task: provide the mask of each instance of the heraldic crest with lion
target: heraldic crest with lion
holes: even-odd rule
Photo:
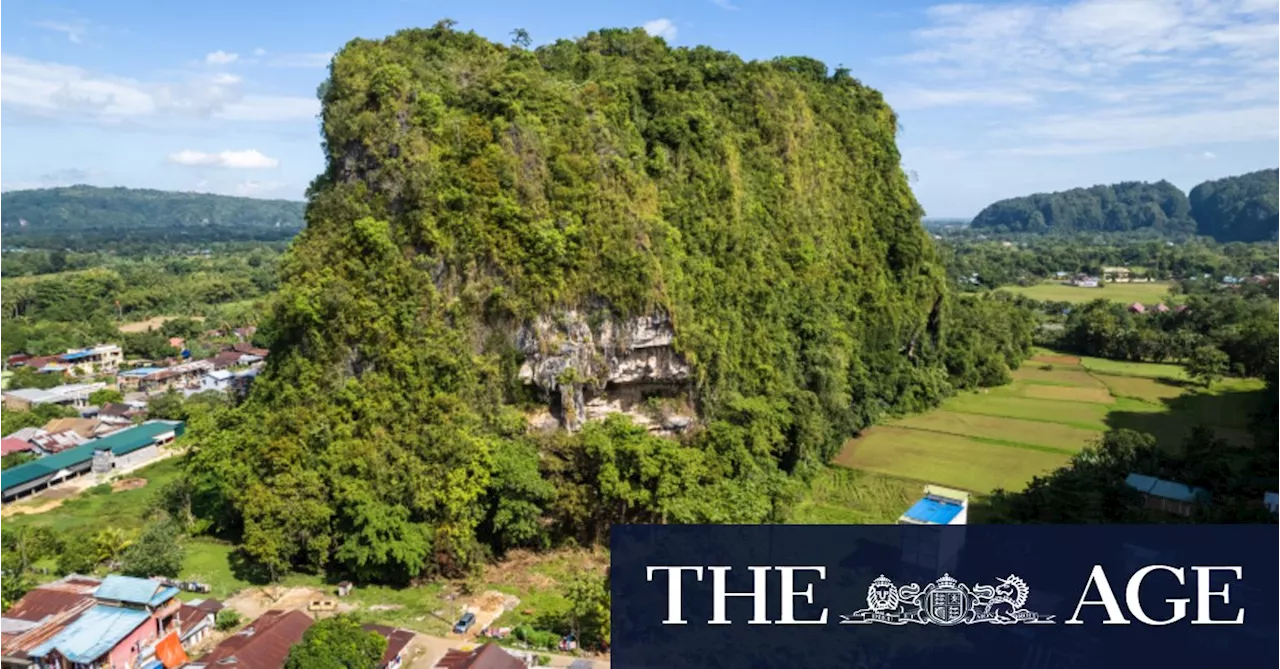
[[[841,624],[933,624],[945,626],[983,623],[1000,625],[1021,623],[1034,624],[1053,624],[1053,616],[1043,616],[1024,608],[1030,591],[1025,581],[1014,575],[999,579],[997,585],[976,585],[970,587],[945,574],[922,588],[915,582],[898,587],[889,579],[882,575],[873,581],[867,592],[867,608],[842,616]]]

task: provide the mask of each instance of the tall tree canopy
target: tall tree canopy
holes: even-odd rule
[[[704,47],[675,49],[639,30],[606,30],[530,50],[498,44],[442,23],[431,29],[403,31],[383,40],[354,40],[337,53],[321,92],[326,168],[311,187],[306,226],[285,259],[268,366],[245,403],[228,412],[192,417],[194,451],[187,470],[194,511],[272,572],[324,566],[363,578],[403,581],[425,573],[462,570],[492,549],[542,544],[549,527],[595,539],[616,518],[692,522],[759,522],[777,517],[794,478],[834,455],[845,438],[888,412],[925,408],[958,387],[1000,377],[1027,352],[1029,327],[984,304],[952,302],[895,147],[896,118],[879,93],[807,57],[755,62]],[[521,323],[573,308],[600,319],[665,313],[676,331],[674,347],[692,367],[690,390],[701,424],[679,441],[660,439],[620,418],[545,439],[527,433],[523,410],[533,400],[516,379],[521,357],[513,339]],[[950,322],[957,309],[989,336],[954,340],[971,354],[950,352]]]
[[[1190,215],[1190,207],[1186,195],[1173,184],[1163,180],[1155,183],[1130,182],[1073,189],[1051,193],[1041,193],[998,201],[983,209],[970,225],[976,229],[989,229],[999,232],[1064,233],[1083,232],[1118,232],[1150,228],[1164,232],[1188,232],[1194,230],[1195,224]]]
[[[1280,229],[1280,170],[1269,169],[1202,183],[1192,189],[1189,196],[1192,214],[1198,225],[1199,234],[1211,236],[1221,241],[1250,241],[1275,240]]]

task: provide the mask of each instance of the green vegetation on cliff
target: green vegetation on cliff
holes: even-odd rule
[[[240,408],[195,419],[184,503],[273,576],[294,568],[326,568],[369,580],[403,581],[428,573],[458,573],[492,552],[566,539],[600,540],[612,522],[762,522],[783,520],[800,480],[834,455],[845,438],[886,414],[929,407],[961,386],[1005,380],[1030,347],[1031,316],[999,298],[951,300],[895,148],[896,118],[879,93],[809,58],[751,62],[703,47],[674,49],[639,30],[608,30],[530,50],[496,44],[444,24],[375,41],[354,40],[336,55],[321,93],[326,170],[311,187],[306,226],[285,258],[269,366]],[[534,435],[521,412],[538,399],[517,380],[516,331],[535,317],[572,308],[599,319],[664,314],[672,320],[676,349],[693,369],[688,389],[701,419],[681,440],[659,438],[618,415],[572,434]]]
[[[988,206],[975,217],[969,227],[1003,232],[1058,233],[1093,232],[1120,232],[1147,229],[1162,233],[1184,233],[1194,231],[1195,223],[1191,217],[1187,196],[1171,183],[1162,180],[1156,183],[1132,182],[1072,189],[1053,193],[1042,193],[1002,200]]]
[[[1198,223],[1198,234],[1211,236],[1220,241],[1254,241],[1275,240],[1280,229],[1280,170],[1270,169],[1202,183],[1191,190],[1189,197],[1192,215]]]

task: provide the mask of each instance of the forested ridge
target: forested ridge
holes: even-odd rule
[[[1170,183],[1164,180],[1155,183],[1133,182],[1078,188],[1052,193],[1041,193],[998,201],[983,209],[972,221],[971,226],[976,229],[989,229],[999,232],[1063,233],[1086,232],[1120,232],[1148,228],[1163,232],[1190,232],[1195,228],[1186,194]]]
[[[1165,180],[1154,183],[1127,182],[1005,199],[989,205],[973,219],[971,228],[1002,233],[1038,233],[1071,234],[1085,232],[1122,232],[1143,231],[1167,235],[1197,234],[1212,237],[1220,242],[1274,240],[1280,225],[1277,202],[1280,195],[1280,171],[1271,169],[1200,183],[1187,195]]]
[[[1202,183],[1191,190],[1189,197],[1193,217],[1197,220],[1199,233],[1224,241],[1250,241],[1275,240],[1280,229],[1280,170],[1270,169]]]
[[[95,247],[158,243],[168,247],[185,242],[250,240],[265,241],[288,239],[302,226],[303,202],[258,199],[189,192],[175,192],[117,187],[107,188],[77,185],[68,187],[12,191],[0,194],[0,220],[8,247],[88,250]]]
[[[959,388],[1004,381],[1029,348],[1032,318],[1001,297],[953,299],[898,160],[895,117],[878,92],[807,57],[751,62],[704,47],[675,49],[639,30],[605,30],[531,50],[496,44],[443,22],[430,30],[406,30],[384,40],[353,40],[336,55],[321,91],[327,168],[311,187],[306,226],[284,259],[268,366],[241,407],[195,420],[181,516],[198,516],[201,528],[241,543],[247,557],[275,577],[290,569],[328,569],[366,580],[403,581],[427,574],[463,572],[491,553],[566,540],[599,541],[613,522],[765,522],[781,519],[808,472],[833,457],[844,439],[888,413],[924,409]],[[512,338],[522,322],[573,307],[599,320],[663,313],[674,324],[676,350],[689,362],[699,425],[679,440],[660,438],[618,414],[574,433],[533,434],[523,412],[546,401],[516,380],[520,357]]]

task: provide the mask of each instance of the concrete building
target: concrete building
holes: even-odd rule
[[[47,389],[41,389],[29,388],[6,391],[2,394],[4,406],[11,410],[26,411],[43,404],[55,404],[77,408],[87,407],[89,395],[98,390],[106,387],[106,383],[87,383],[62,385]]]
[[[1103,280],[1113,282],[1130,282],[1132,279],[1132,272],[1126,267],[1102,267]]]
[[[230,390],[233,382],[234,376],[232,372],[223,369],[211,371],[201,378],[200,382],[199,391],[201,392],[209,390],[223,392]]]
[[[115,344],[101,344],[93,347],[82,349],[70,349],[65,353],[59,356],[60,361],[67,365],[73,374],[87,374],[114,373],[123,362],[124,358],[121,347]]]
[[[126,371],[119,374],[119,383],[122,389],[136,390],[151,392],[198,387],[201,377],[215,368],[209,360],[200,360],[167,367],[144,367]]]
[[[1164,480],[1132,472],[1126,477],[1125,484],[1142,493],[1145,500],[1144,507],[1151,510],[1187,517],[1191,515],[1197,505],[1208,500],[1209,494],[1202,488],[1192,487],[1182,483]]]

